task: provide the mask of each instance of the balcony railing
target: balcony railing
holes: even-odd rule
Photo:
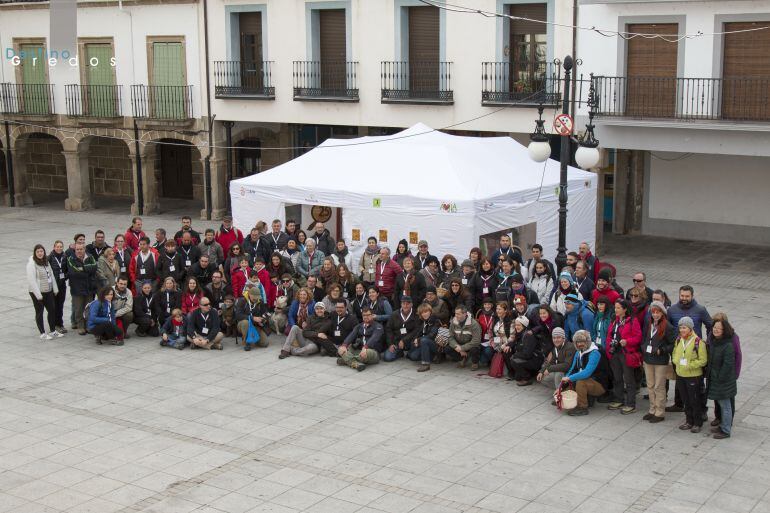
[[[275,89],[272,84],[272,61],[251,62],[247,61],[215,61],[214,77],[215,81],[215,97],[219,98],[236,97],[245,97],[257,99],[275,99]]]
[[[131,85],[131,100],[133,116],[139,118],[166,120],[186,120],[192,118],[192,86],[163,86]]]
[[[122,85],[83,85],[71,84],[65,86],[65,99],[67,115],[73,117],[114,118],[122,116]]]
[[[34,84],[0,83],[0,111],[4,114],[35,115],[51,115],[54,111],[54,88],[53,84]]]
[[[770,121],[770,78],[674,78],[593,76],[596,93],[597,115],[624,117],[640,119],[708,120],[754,121]]]
[[[357,72],[358,62],[330,61],[293,61],[293,76],[294,100],[319,101],[359,101],[359,92],[357,82]]]
[[[451,86],[451,62],[429,61],[386,61],[381,63],[381,103],[416,103],[453,104],[453,92]]]
[[[543,62],[533,63],[524,65],[508,62],[482,62],[482,105],[507,105],[518,104],[528,106],[543,104],[548,106],[560,103],[559,84],[559,69],[555,69],[554,65]]]

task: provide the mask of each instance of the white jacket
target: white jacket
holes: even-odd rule
[[[30,256],[26,268],[26,272],[28,283],[28,289],[38,300],[42,300],[42,294],[39,287],[37,276],[36,264],[32,256]],[[50,276],[52,285],[52,290],[54,294],[58,294],[58,287],[51,267],[47,260],[45,266]]]
[[[553,288],[553,281],[548,273],[546,273],[541,276],[533,275],[529,282],[529,288],[538,294],[540,304],[547,304],[548,302],[549,296]]]

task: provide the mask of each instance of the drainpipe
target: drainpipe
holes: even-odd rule
[[[233,177],[232,133],[232,129],[234,125],[234,121],[224,121],[224,125],[226,133],[226,145],[227,149],[226,158],[226,189],[225,193],[226,197],[227,213],[232,215],[229,188],[230,183]]]
[[[10,208],[15,206],[15,190],[12,155],[11,151],[10,132],[9,123],[6,119],[4,123],[6,135],[6,146],[5,151],[7,180],[8,184],[9,204]]]
[[[133,124],[134,128],[135,150],[136,168],[137,172],[136,179],[137,196],[136,200],[137,210],[137,215],[142,216],[144,213],[143,180],[142,171],[142,160],[139,140],[140,140],[138,125],[136,119],[134,119]]]
[[[577,29],[576,29],[578,22],[578,0],[573,0],[572,33],[572,51],[571,55],[577,60],[579,57],[577,53]],[[578,76],[577,67],[576,68],[573,77],[571,96],[572,96],[571,111],[572,118],[574,120],[576,113],[576,103],[577,99],[576,90]]]
[[[213,143],[213,134],[214,118],[211,112],[210,79],[209,49],[208,28],[208,17],[207,0],[203,0],[204,30],[204,41],[205,57],[206,89],[207,118],[208,122],[208,152],[205,159],[204,172],[204,183],[206,208],[206,219],[210,220],[212,216],[211,158]]]

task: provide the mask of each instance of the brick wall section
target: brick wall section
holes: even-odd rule
[[[31,190],[41,192],[67,192],[66,164],[61,143],[55,137],[44,134],[31,134],[26,145],[28,186]]]
[[[92,190],[95,195],[100,195],[122,197],[133,197],[133,172],[126,143],[120,140],[105,138],[99,138],[91,142],[89,149],[88,165]]]

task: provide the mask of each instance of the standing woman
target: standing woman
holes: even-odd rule
[[[54,278],[54,272],[46,256],[46,251],[42,245],[38,244],[34,246],[33,253],[28,262],[26,268],[29,294],[32,299],[35,310],[35,320],[40,333],[40,340],[50,340],[56,337],[62,337],[63,333],[56,331],[56,296],[58,292],[57,282]],[[46,334],[43,321],[43,310],[47,312],[47,320],[50,332]]]
[[[120,275],[120,266],[115,257],[115,253],[110,247],[104,250],[97,263],[97,271],[96,275],[97,279],[97,288],[101,289],[105,287],[114,287],[117,279]]]
[[[604,349],[605,343],[609,326],[612,320],[612,317],[614,313],[612,304],[606,296],[598,298],[596,305],[596,312],[594,317],[594,321],[591,332],[591,337],[598,348]]]
[[[539,300],[539,304],[546,304],[553,289],[553,280],[544,261],[537,261],[534,266],[533,273],[529,278],[528,287],[537,294]]]
[[[126,247],[124,235],[119,234],[115,237],[113,249],[115,253],[115,258],[119,265],[120,275],[128,277],[128,273],[127,270],[131,260],[132,252],[131,248]]]
[[[349,268],[352,267],[352,256],[343,238],[336,242],[335,249],[331,256],[335,259],[335,266],[345,265]]]
[[[740,374],[742,356],[739,338],[730,324],[725,314],[717,313],[713,318],[713,324],[708,346],[710,350],[708,371],[708,398],[714,400],[715,406],[715,418],[711,423],[713,436],[716,440],[730,437],[732,422],[735,412],[735,396],[737,392],[737,380]]]
[[[480,270],[472,277],[469,289],[473,292],[474,298],[474,308],[477,310],[481,308],[485,297],[489,297],[493,296],[498,285],[496,272],[492,263],[485,257],[481,257],[480,264]]]
[[[351,273],[349,265],[342,263],[337,268],[337,277],[336,281],[342,286],[342,295],[345,299],[350,300],[356,295],[356,279]]]
[[[441,270],[439,275],[439,279],[442,288],[449,290],[451,281],[456,278],[461,279],[461,272],[458,268],[456,258],[450,254],[446,254],[441,261]]]
[[[367,240],[367,246],[359,261],[359,275],[365,287],[367,287],[374,284],[376,279],[376,272],[375,265],[379,258],[379,249],[376,237],[369,237]]]
[[[62,241],[58,240],[54,244],[53,250],[48,257],[48,261],[53,272],[54,280],[56,284],[58,291],[55,295],[55,321],[56,331],[61,334],[68,332],[64,327],[63,317],[64,305],[66,299],[67,285],[66,279],[67,273],[67,259],[64,250],[64,246]]]
[[[703,422],[702,413],[702,402],[701,383],[704,369],[707,365],[708,359],[706,343],[700,339],[694,331],[694,322],[690,317],[686,316],[679,319],[678,326],[679,336],[676,341],[672,355],[672,362],[675,366],[676,376],[676,386],[682,399],[686,421],[678,427],[682,430],[689,430],[693,433],[699,433]]]
[[[642,339],[641,329],[638,322],[631,312],[631,305],[625,299],[619,299],[614,302],[615,318],[610,325],[607,334],[605,351],[610,363],[613,382],[613,400],[608,406],[608,410],[619,410],[625,415],[636,412],[635,404],[637,392],[636,369],[642,365],[642,356],[639,350]]]
[[[649,308],[650,315],[645,322],[643,329],[643,342],[641,348],[644,361],[644,368],[649,394],[649,412],[642,418],[652,423],[664,421],[666,401],[666,380],[667,372],[670,368],[670,355],[676,339],[676,330],[667,320],[667,312],[663,302],[653,301]]]
[[[470,250],[469,254],[469,258],[474,268],[475,272],[478,272],[480,270],[482,261],[484,257],[480,248],[475,247]]]
[[[398,244],[395,253],[391,259],[403,268],[403,262],[405,258],[412,256],[406,239],[401,239]]]
[[[304,252],[306,249],[306,243],[307,237],[306,233],[302,230],[298,230],[297,235],[297,244],[298,242],[297,248],[300,252]]]

